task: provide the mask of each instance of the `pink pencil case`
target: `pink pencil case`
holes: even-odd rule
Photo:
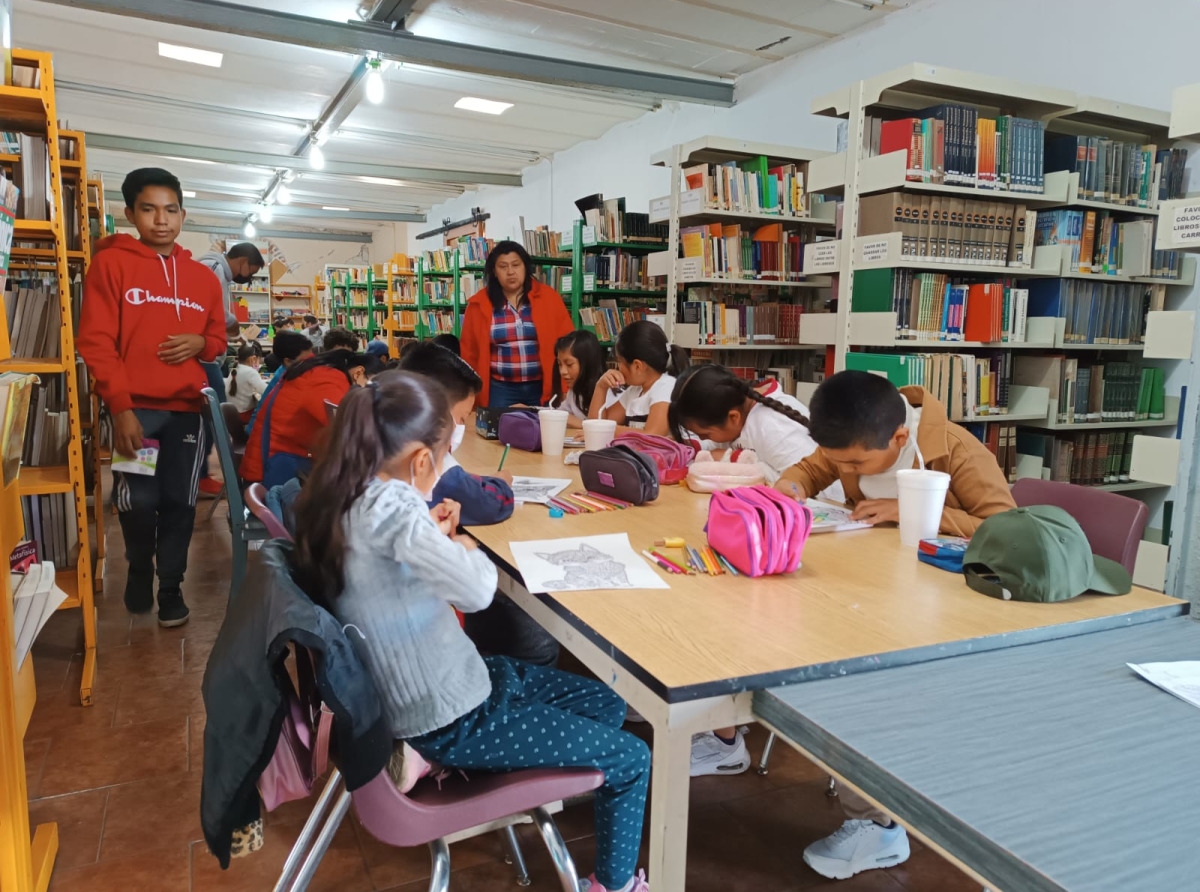
[[[709,545],[728,560],[739,572],[752,577],[790,573],[799,568],[804,544],[812,530],[813,516],[809,508],[765,485],[733,488],[713,495],[710,501],[706,531]]]

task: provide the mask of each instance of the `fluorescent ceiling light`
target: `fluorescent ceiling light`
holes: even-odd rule
[[[182,194],[184,198],[195,198],[197,194],[195,191],[184,190]]]
[[[218,163],[210,160],[177,156],[163,156],[168,159],[181,162],[208,165],[212,165]]]
[[[258,214],[260,220],[264,223],[271,223],[273,218],[273,212],[270,205],[263,205]]]
[[[253,221],[247,221],[243,230],[244,237],[250,239],[254,238],[256,234],[256,230]]]
[[[374,185],[405,186],[406,184],[404,181],[396,179],[368,176],[360,176],[356,178],[361,182]]]
[[[493,115],[500,115],[514,104],[473,97],[463,97],[455,103],[455,108]]]
[[[322,210],[330,211],[349,212],[350,208],[348,207],[323,206]]]
[[[311,167],[316,170],[322,170],[325,166],[325,158],[319,144],[313,144],[310,149],[308,155],[308,159]]]
[[[282,205],[290,204],[292,197],[291,191],[286,186],[281,184],[276,191],[275,196],[278,202]]]
[[[222,67],[223,53],[166,43],[160,41],[158,45],[160,56],[180,61],[217,68]]]

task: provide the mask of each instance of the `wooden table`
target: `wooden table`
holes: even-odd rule
[[[691,735],[752,720],[751,697],[755,690],[1044,641],[1183,615],[1185,603],[1142,588],[1122,597],[1084,596],[1069,602],[1043,605],[1000,601],[970,591],[959,576],[918,563],[913,551],[901,547],[896,529],[877,529],[813,536],[805,547],[803,567],[793,575],[759,578],[667,575],[671,589],[531,594],[523,587],[508,542],[627,532],[636,551],[648,547],[657,537],[684,536],[692,545],[703,545],[708,498],[671,486],[651,506],[551,520],[545,507],[525,504],[504,523],[469,530],[500,568],[500,588],[588,667],[629,702],[654,727],[650,873],[656,892],[677,892],[684,888]],[[512,450],[504,468],[516,474],[578,479],[577,466],[563,466],[561,458]],[[503,448],[470,432],[455,457],[471,472],[495,471]]]
[[[1190,743],[1200,739],[1200,710],[1140,679],[1125,663],[1193,660],[1200,651],[1200,625],[1184,617],[1016,648],[756,693],[755,712],[799,750],[844,778],[930,844],[992,888],[1009,892],[1169,892],[1197,888],[1195,827],[1200,823],[1200,777],[1185,764]]]

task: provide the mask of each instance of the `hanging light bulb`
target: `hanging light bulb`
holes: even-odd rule
[[[366,80],[365,93],[367,100],[373,104],[380,104],[384,99],[385,87],[381,72],[381,62],[377,59],[372,59],[369,64],[369,69]]]
[[[268,204],[264,204],[259,213],[259,218],[263,223],[268,224],[272,222],[273,216],[273,212],[271,206]]]
[[[292,194],[286,185],[281,184],[277,189],[275,195],[278,202],[282,205],[290,204],[292,200]]]
[[[245,225],[243,232],[245,238],[250,239],[254,238],[257,231],[252,220],[248,220]]]
[[[311,148],[308,157],[310,165],[314,170],[322,170],[325,165],[324,155],[319,145],[314,144]]]

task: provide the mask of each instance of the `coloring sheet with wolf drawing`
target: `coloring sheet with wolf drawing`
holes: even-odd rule
[[[571,479],[544,478],[521,476],[514,476],[512,486],[514,501],[547,504],[550,498],[565,490],[571,483]]]
[[[670,586],[645,560],[635,553],[626,533],[546,540],[510,542],[510,547],[527,589],[532,593],[613,589],[664,589]]]

